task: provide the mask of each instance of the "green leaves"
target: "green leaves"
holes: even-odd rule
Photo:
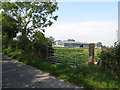
[[[120,45],[117,45],[117,46],[109,48],[107,46],[106,48],[104,47],[100,55],[100,57],[102,61],[101,66],[102,64],[102,68],[106,70],[111,72],[116,75],[120,78],[120,74],[119,70],[120,64],[119,65],[120,51]]]
[[[26,34],[27,33],[30,34],[27,31],[31,29],[29,28],[33,28],[32,30],[36,29],[37,28],[43,28],[49,26],[51,26],[53,24],[53,20],[57,20],[58,16],[54,16],[53,13],[54,12],[58,9],[57,3],[56,2],[52,2],[48,1],[50,2],[10,2],[12,3],[8,2],[4,2],[2,3],[3,7],[2,8],[4,13],[11,16],[12,17],[19,22],[19,26],[20,26],[24,29],[19,31],[22,32],[24,31],[22,30],[26,30]],[[32,24],[29,24],[30,23]]]
[[[18,32],[18,28],[17,23],[15,19],[8,15],[3,14],[2,21],[2,27],[3,35],[8,35],[10,39],[11,38],[13,38],[17,35],[14,35]]]
[[[47,20],[45,17],[42,17],[43,22],[45,23]]]
[[[58,16],[55,16],[51,18],[55,19],[53,20],[57,20]]]
[[[48,25],[50,26],[54,23],[52,21],[48,21]]]
[[[46,46],[48,43],[48,39],[46,39],[43,33],[38,30],[43,30],[44,33],[46,31],[42,29],[45,27],[51,26],[53,23],[53,21],[57,20],[58,16],[57,16],[53,14],[58,8],[57,4],[54,0],[54,2],[51,2],[51,0],[48,1],[50,2],[34,2],[36,1],[28,2],[2,2],[2,8],[3,12],[2,13],[4,14],[3,19],[3,32],[5,36],[4,35],[4,40],[6,40],[5,44],[9,42],[10,41],[6,41],[10,38],[14,39],[12,38],[16,37],[16,36],[18,32],[22,34],[21,36],[17,38],[17,43],[16,48],[22,50],[27,53],[29,53],[33,56],[37,57],[38,56],[45,57]]]

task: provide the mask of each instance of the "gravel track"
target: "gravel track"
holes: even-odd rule
[[[37,68],[31,67],[33,66],[26,65],[13,59],[11,59],[5,56],[3,56],[2,59],[2,88],[80,88],[67,82],[65,82],[62,80],[60,80],[60,79],[50,75],[49,73],[46,73],[36,69]]]

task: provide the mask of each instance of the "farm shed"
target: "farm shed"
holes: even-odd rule
[[[70,47],[83,48],[89,48],[89,44],[88,43],[84,43],[72,41],[67,41],[69,42],[64,42],[64,47]]]
[[[85,43],[77,41],[69,41],[63,40],[65,41],[60,40],[56,40],[54,44],[54,45],[59,46],[66,47],[79,48],[89,48],[89,43]],[[95,43],[95,48],[101,48],[101,44]]]

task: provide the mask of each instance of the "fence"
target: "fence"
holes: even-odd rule
[[[62,47],[52,47],[52,45],[49,45],[47,48],[47,52],[48,50],[47,55],[47,61],[55,64],[58,63],[56,64],[61,63],[66,63],[73,66],[78,66],[82,64],[87,64],[89,61],[89,63],[93,62],[94,56],[94,44],[90,44],[89,47],[89,49],[81,48],[76,48]],[[91,59],[87,59],[90,57],[92,56],[92,58]]]

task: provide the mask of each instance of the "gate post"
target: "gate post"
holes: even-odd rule
[[[94,60],[94,52],[95,44],[94,43],[90,43],[89,46],[89,53],[88,64],[91,65],[93,64]]]

